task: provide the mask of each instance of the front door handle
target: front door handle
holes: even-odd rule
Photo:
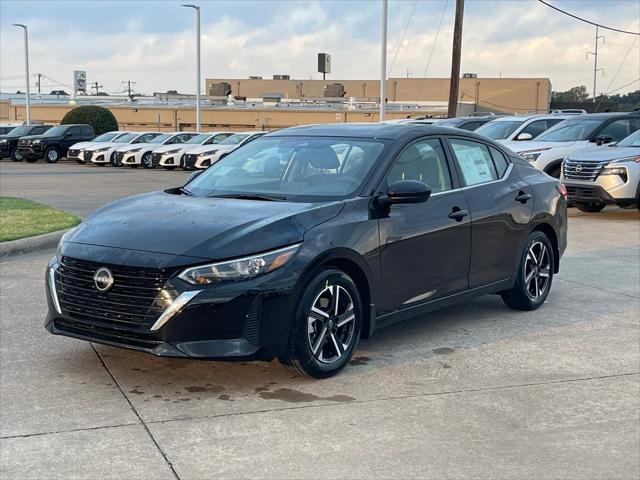
[[[523,191],[520,191],[515,199],[517,201],[523,204],[526,204],[528,200],[532,199],[532,195]]]
[[[469,215],[469,211],[467,210],[462,210],[458,207],[453,207],[453,208],[451,212],[448,216],[450,218],[455,220],[459,222],[465,217]]]

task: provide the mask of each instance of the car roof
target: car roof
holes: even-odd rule
[[[466,135],[471,132],[453,130],[449,127],[440,127],[428,125],[412,124],[357,123],[340,123],[336,124],[320,124],[291,127],[268,133],[267,135],[271,137],[276,136],[318,136],[337,137],[376,138],[394,140],[403,136],[412,134],[427,135],[457,135],[462,134]]]
[[[610,112],[596,113],[577,115],[570,115],[569,119],[578,119],[582,120],[589,119],[597,119],[604,120],[610,118],[632,116],[640,116],[640,111],[633,111],[631,112]]]

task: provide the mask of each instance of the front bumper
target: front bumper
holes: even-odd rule
[[[160,153],[154,153],[152,156],[152,162],[153,166],[170,167],[178,167],[181,165],[181,161],[182,154],[179,152],[175,153],[168,153],[164,154]]]
[[[567,189],[568,197],[569,202],[614,204],[625,203],[634,203],[638,185],[629,179],[624,183],[619,176],[611,176],[599,176],[596,181],[562,180]]]
[[[40,159],[44,158],[44,149],[40,148],[35,148],[31,146],[25,146],[19,145],[18,150],[23,157],[27,159]]]
[[[183,268],[175,269],[161,289],[176,296],[185,291],[202,290],[155,332],[151,328],[162,312],[158,312],[144,326],[126,324],[125,315],[105,309],[104,305],[114,308],[113,296],[101,295],[96,291],[79,295],[64,280],[64,268],[54,263],[48,267],[46,276],[48,313],[44,324],[49,333],[148,352],[160,356],[212,359],[269,359],[283,354],[286,349],[290,321],[294,313],[295,303],[293,294],[299,278],[298,274],[284,267],[267,275],[246,281],[222,283],[215,285],[195,287],[174,277]],[[54,271],[55,292],[51,289],[52,279],[50,272],[53,267]],[[115,266],[109,266],[113,268],[117,283],[119,278]],[[159,290],[157,299],[164,294]]]
[[[67,153],[67,159],[70,160],[83,163],[87,162],[87,156],[91,154],[82,150],[73,149],[69,149]]]
[[[0,158],[9,158],[11,154],[12,148],[11,144],[7,143],[4,143],[0,144]]]

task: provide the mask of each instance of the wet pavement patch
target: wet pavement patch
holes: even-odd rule
[[[433,353],[440,355],[448,355],[454,353],[455,350],[453,348],[445,347],[440,347],[442,348],[437,348],[433,350]]]
[[[205,392],[210,393],[219,393],[226,389],[222,386],[208,384],[205,386],[191,386],[185,387],[185,390],[191,393]]]
[[[349,363],[350,365],[354,366],[358,366],[367,365],[372,359],[369,357],[365,356],[362,356],[358,357],[354,357]]]
[[[279,400],[290,403],[301,403],[319,401],[348,402],[355,401],[357,398],[346,395],[336,395],[324,397],[287,388],[281,388],[274,391],[263,391],[259,393],[259,396],[264,399],[273,400]]]

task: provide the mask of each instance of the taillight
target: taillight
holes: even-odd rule
[[[557,185],[556,184],[556,188],[560,194],[564,197],[565,201],[568,197],[568,193],[565,185],[561,183]]]

